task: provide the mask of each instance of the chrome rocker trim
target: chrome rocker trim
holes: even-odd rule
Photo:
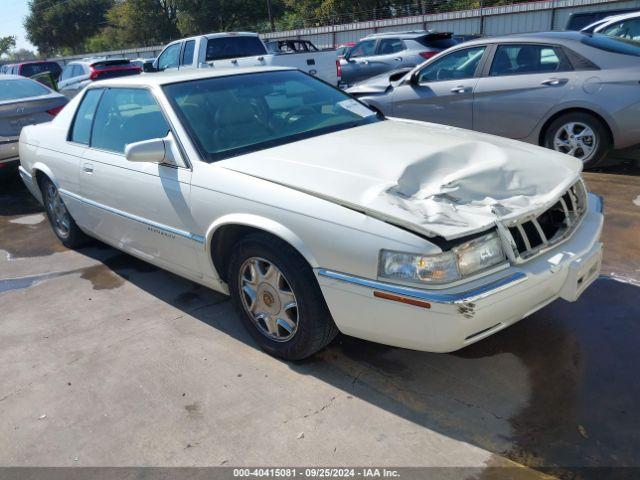
[[[145,218],[130,214],[117,209],[100,204],[63,189],[59,189],[59,193],[63,195],[85,204],[111,213],[143,224],[174,235],[191,240],[199,244],[204,244],[205,240],[203,236],[184,231],[165,225],[154,222]]]
[[[422,300],[429,302],[445,304],[458,304],[471,302],[488,296],[523,282],[527,279],[527,275],[522,272],[515,272],[507,276],[472,289],[458,293],[440,293],[418,289],[376,281],[324,269],[318,269],[318,275],[324,277],[364,287]]]

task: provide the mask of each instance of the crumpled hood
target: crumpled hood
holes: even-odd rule
[[[535,146],[503,138],[440,125],[394,119],[312,138],[222,161],[219,166],[293,188],[363,212],[369,215],[404,227],[425,235],[453,239],[489,228],[499,220],[505,220],[548,208],[578,178],[583,164],[574,158]]]
[[[413,67],[404,67],[375,76],[361,82],[355,84],[346,90],[349,94],[358,95],[380,93],[386,92],[393,82],[391,79],[393,76],[395,83],[411,71],[413,70]]]

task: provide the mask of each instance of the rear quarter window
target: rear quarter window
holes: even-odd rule
[[[258,37],[248,36],[226,37],[214,38],[207,40],[206,55],[206,61],[212,61],[240,57],[262,55],[267,53],[262,41]]]
[[[71,141],[87,145],[90,143],[91,131],[97,105],[103,90],[104,89],[90,89],[84,96],[77,110],[69,137]]]

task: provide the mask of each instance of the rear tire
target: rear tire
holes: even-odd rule
[[[595,167],[603,161],[612,148],[612,139],[606,127],[601,120],[590,114],[579,112],[570,112],[562,115],[556,119],[547,127],[544,137],[544,146],[559,152],[568,154],[577,158],[583,162],[585,169],[590,169]]]
[[[83,232],[80,229],[69,213],[54,183],[49,178],[45,177],[40,182],[40,187],[47,217],[55,234],[64,246],[71,249],[77,248],[85,244],[89,241],[89,237]]]
[[[332,341],[338,331],[332,319],[312,269],[301,255],[285,242],[268,234],[256,233],[246,237],[236,245],[230,260],[227,277],[232,301],[245,327],[263,350],[275,356],[290,360],[299,360],[310,356],[323,348]]]

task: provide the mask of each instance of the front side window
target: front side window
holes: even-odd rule
[[[401,39],[381,39],[378,48],[378,55],[388,55],[396,53],[404,50],[404,45]]]
[[[97,105],[103,90],[104,89],[91,89],[86,92],[78,108],[74,119],[70,136],[70,140],[77,143],[88,145],[90,141],[91,131]]]
[[[375,40],[367,40],[357,43],[352,49],[349,54],[349,58],[354,58],[370,56],[374,55],[375,51],[375,47],[376,43]]]
[[[177,43],[170,46],[166,48],[164,52],[158,57],[158,70],[162,71],[168,68],[178,67],[179,63],[179,59],[181,47],[181,43]]]
[[[424,67],[419,74],[418,80],[420,84],[437,81],[455,80],[465,79],[474,77],[476,70],[485,51],[485,46],[478,47],[460,50],[453,52]]]
[[[25,98],[41,96],[50,94],[52,92],[39,83],[29,79],[0,79],[0,101],[21,99]]]
[[[195,43],[194,39],[189,41],[185,42],[185,46],[183,51],[181,65],[190,65],[193,63],[193,59],[195,47]]]
[[[157,103],[149,91],[144,89],[120,88],[110,88],[105,91],[97,108],[90,146],[95,148],[123,154],[127,144],[158,138],[166,137],[169,127]]]
[[[636,41],[640,41],[640,18],[635,18],[621,21],[606,28],[601,31],[602,34],[623,39]]]
[[[166,95],[205,160],[214,161],[331,132],[359,126],[379,120],[374,111],[340,91],[299,71],[282,71],[235,75],[195,80],[163,86]]]
[[[500,45],[498,47],[490,69],[490,76],[497,76],[527,74],[558,72],[571,70],[569,63],[564,59],[564,55],[556,47],[541,45]]]

